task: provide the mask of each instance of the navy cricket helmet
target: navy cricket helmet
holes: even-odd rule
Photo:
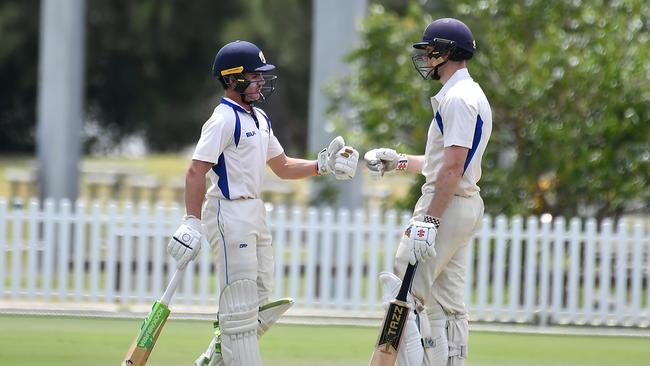
[[[233,80],[237,82],[235,90],[244,95],[244,90],[251,84],[251,80],[246,79],[246,73],[266,73],[275,69],[274,65],[267,63],[264,55],[260,48],[251,42],[238,40],[224,45],[215,56],[212,69],[213,76],[219,78],[225,88]],[[265,98],[269,96],[275,88],[275,80],[278,78],[274,75],[263,75],[264,83],[271,84],[262,87],[262,94]]]
[[[441,53],[445,51],[450,51],[450,59],[457,61],[468,59],[472,57],[476,49],[476,44],[472,33],[468,27],[462,22],[453,18],[442,18],[434,21],[425,29],[421,42],[414,43],[413,47],[417,49],[424,49],[428,46],[433,47],[434,52]]]

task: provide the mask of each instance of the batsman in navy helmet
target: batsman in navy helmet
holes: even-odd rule
[[[185,204],[186,214],[168,245],[168,252],[180,266],[192,266],[191,262],[198,255],[202,242],[207,241],[214,254],[220,291],[217,319],[208,349],[194,362],[198,366],[258,366],[262,364],[257,338],[264,334],[293,303],[291,299],[271,301],[274,273],[272,238],[266,220],[266,209],[261,197],[267,167],[281,179],[295,179],[329,175],[341,181],[354,178],[359,154],[339,135],[312,160],[289,157],[275,135],[270,117],[256,104],[268,98],[275,88],[276,75],[270,74],[276,67],[268,62],[259,47],[247,41],[234,41],[220,48],[212,64],[213,74],[225,89],[212,114],[203,125],[186,175],[185,186]],[[195,272],[188,268],[187,276]]]
[[[415,206],[412,217],[397,250],[393,273],[382,273],[380,277],[385,298],[394,298],[408,263],[418,263],[408,300],[415,311],[409,315],[397,357],[397,366],[464,366],[468,352],[468,314],[464,302],[466,269],[470,244],[482,221],[484,208],[478,183],[481,176],[481,161],[492,131],[492,112],[487,99],[480,86],[470,76],[466,65],[476,51],[474,38],[469,28],[458,19],[445,18],[434,21],[426,27],[421,40],[413,44],[417,52],[412,58],[416,70],[424,79],[438,80],[443,86],[431,99],[433,117],[429,125],[424,155],[406,155],[389,148],[377,148],[366,153],[365,159],[371,175],[379,179],[387,172],[411,172],[425,177],[421,196]]]

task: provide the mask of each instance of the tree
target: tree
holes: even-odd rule
[[[428,100],[440,88],[440,84],[421,80],[410,64],[411,44],[420,39],[422,30],[435,18],[451,16],[461,19],[472,29],[478,43],[478,52],[469,65],[470,73],[483,87],[493,107],[494,130],[483,164],[482,192],[488,211],[495,213],[574,215],[619,216],[634,202],[648,203],[648,179],[650,175],[650,71],[650,50],[647,46],[649,35],[650,5],[641,0],[610,2],[597,1],[567,2],[558,0],[498,1],[467,0],[452,6],[447,13],[433,10],[426,13],[419,2],[413,2],[402,16],[375,5],[365,23],[362,46],[349,57],[357,71],[352,78],[332,90],[334,100],[333,115],[339,122],[358,132],[356,142],[366,146],[398,142],[397,148],[406,152],[422,152],[432,114]]]
[[[40,1],[34,0],[14,2],[1,2],[0,7],[0,32],[2,39],[0,46],[0,131],[0,153],[33,151],[34,147],[36,111],[36,89],[38,61],[38,33],[39,25]]]
[[[118,140],[125,136],[142,131],[149,146],[154,151],[174,151],[193,143],[199,135],[201,126],[209,116],[221,91],[220,85],[211,75],[211,66],[214,56],[222,43],[221,30],[227,18],[239,16],[240,10],[237,2],[216,2],[208,0],[186,2],[149,0],[143,1],[114,0],[114,1],[88,1],[87,50],[87,112],[89,120],[95,120]]]

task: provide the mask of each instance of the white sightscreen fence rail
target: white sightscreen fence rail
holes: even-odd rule
[[[468,261],[466,301],[474,321],[523,322],[534,324],[576,324],[650,326],[650,240],[648,220],[610,220],[552,219],[486,216],[482,227],[472,244]],[[69,306],[91,304],[146,305],[158,298],[174,271],[175,264],[165,251],[168,238],[178,225],[183,213],[178,206],[162,206],[71,203],[67,201],[31,201],[23,207],[12,207],[0,199],[0,303],[21,302]],[[275,267],[274,297],[293,296],[298,307],[308,310],[347,312],[352,316],[360,311],[378,312],[382,307],[378,273],[392,268],[394,254],[409,217],[407,213],[321,208],[277,207],[267,212],[274,239]],[[189,267],[173,303],[215,309],[219,293],[214,255],[207,246]]]

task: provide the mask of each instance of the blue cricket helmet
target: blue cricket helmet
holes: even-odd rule
[[[250,42],[238,40],[223,46],[216,55],[213,63],[212,72],[214,77],[218,78],[225,90],[234,82],[234,90],[241,94],[243,102],[252,103],[251,95],[257,95],[257,92],[246,92],[247,88],[253,81],[245,76],[246,73],[263,73],[260,92],[262,102],[267,99],[275,89],[276,75],[265,74],[275,69],[275,66],[267,63],[263,53],[260,48]],[[261,84],[257,80],[255,84]],[[254,101],[259,100],[255,97]]]
[[[442,52],[448,50],[450,51],[450,59],[455,60],[470,59],[476,50],[476,44],[472,33],[468,27],[462,22],[453,18],[442,18],[434,21],[425,29],[421,42],[414,43],[413,47],[417,49],[424,49],[428,46],[433,47],[434,51]],[[458,52],[459,48],[462,51]]]
[[[218,52],[215,57],[212,70],[215,77],[220,78],[228,75],[241,74],[248,72],[266,72],[274,70],[275,66],[267,63],[263,53],[260,48],[250,42],[238,40],[223,46]]]

